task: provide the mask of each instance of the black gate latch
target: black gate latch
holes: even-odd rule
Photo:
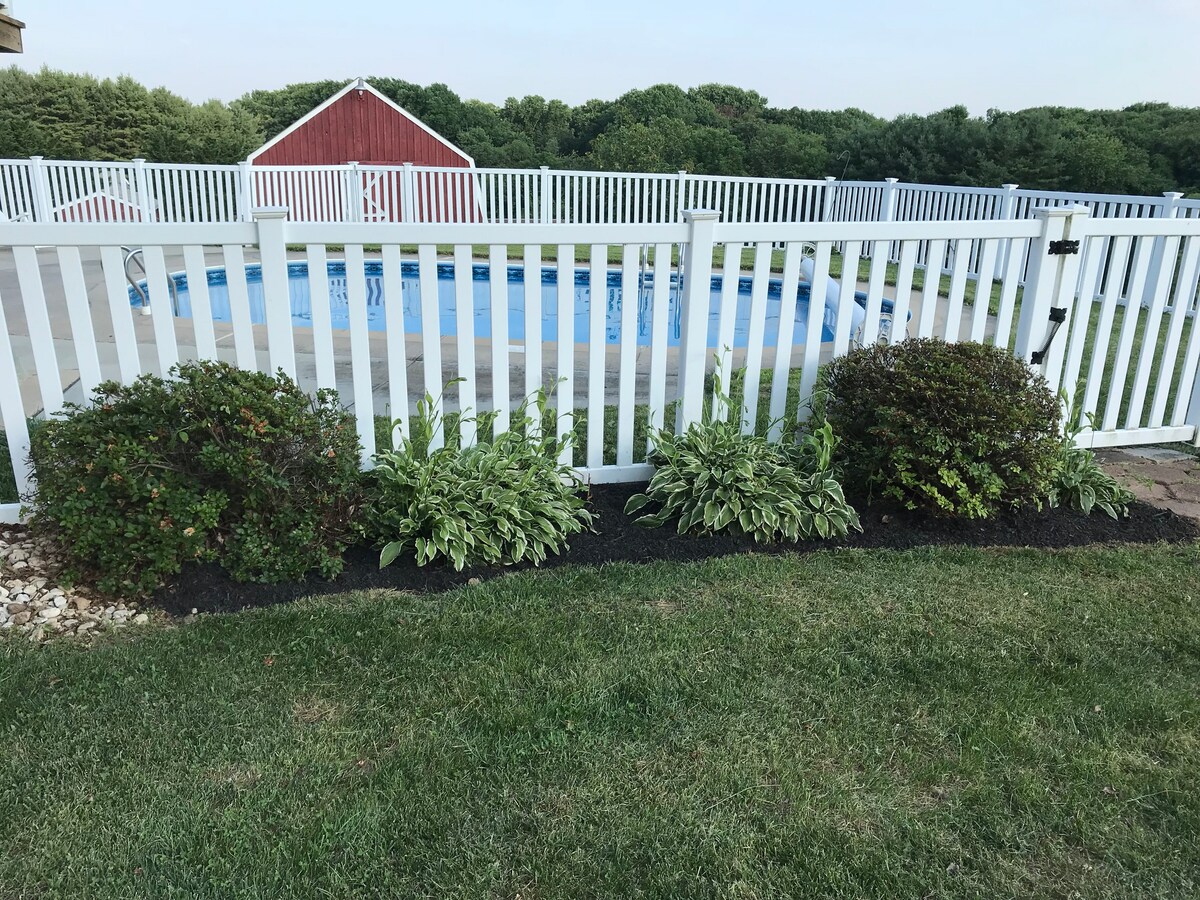
[[[1049,241],[1049,255],[1077,255],[1079,252],[1080,244],[1080,240],[1065,240]]]
[[[1051,307],[1048,318],[1051,323],[1051,327],[1042,348],[1031,353],[1031,364],[1040,366],[1044,361],[1052,342],[1060,327],[1066,320],[1067,308]]]

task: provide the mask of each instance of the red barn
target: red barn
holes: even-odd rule
[[[405,194],[400,173],[394,167],[407,163],[422,166],[473,169],[474,159],[359,77],[248,156],[250,164],[259,167],[338,166],[356,162],[360,170],[358,188],[362,192],[361,217],[369,221],[402,221]],[[293,210],[293,218],[315,220],[334,218],[333,211],[340,208],[358,216],[352,204],[345,204],[345,179],[330,177],[333,173],[317,174],[264,168],[255,172],[257,203],[287,205]],[[473,180],[465,173],[419,173],[412,184],[412,199],[417,219],[428,221],[475,221]]]

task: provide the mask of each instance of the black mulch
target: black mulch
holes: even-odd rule
[[[1129,519],[1117,522],[1100,513],[1087,516],[1063,509],[1007,516],[984,522],[942,521],[861,505],[863,532],[839,541],[812,541],[799,544],[759,545],[746,538],[720,534],[711,536],[677,536],[673,527],[650,529],[637,525],[622,512],[626,501],[641,485],[602,485],[593,487],[591,496],[597,531],[573,537],[569,552],[545,562],[543,569],[567,564],[596,565],[610,562],[685,561],[749,552],[767,553],[806,552],[840,547],[898,549],[934,546],[1061,548],[1118,543],[1194,542],[1200,537],[1200,529],[1192,521],[1142,503],[1134,503]],[[185,615],[195,609],[201,612],[223,612],[287,602],[306,596],[365,589],[390,589],[421,593],[440,592],[466,583],[469,579],[493,577],[513,569],[498,566],[457,571],[437,564],[421,568],[405,557],[380,571],[377,550],[360,546],[347,551],[345,570],[337,579],[266,585],[233,582],[216,564],[187,567],[178,579],[154,595],[153,604],[173,614]]]

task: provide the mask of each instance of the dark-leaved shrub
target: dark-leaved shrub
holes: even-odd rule
[[[878,344],[853,351],[830,362],[822,371],[824,414],[842,440],[838,456],[849,483],[862,483],[872,495],[892,499],[906,508],[942,516],[984,518],[1006,508],[1041,503],[1048,494],[1060,444],[1058,403],[1041,376],[1004,349],[972,342],[950,343],[935,339],[910,339],[895,345]]]
[[[313,569],[328,577],[340,572],[342,550],[356,536],[361,487],[360,450],[353,422],[330,391],[311,397],[281,373],[275,377],[214,362],[179,365],[167,380],[146,375],[126,387],[112,382],[99,385],[89,405],[68,407],[66,418],[51,420],[31,436],[31,454],[38,484],[32,503],[35,524],[55,531],[72,564],[71,576],[92,578],[107,593],[132,594],[149,592],[190,559],[215,560],[236,579],[265,582],[299,578]]]
[[[444,446],[430,451],[431,438],[441,417],[430,395],[420,404],[409,435],[397,450],[379,454],[371,480],[371,501],[367,509],[368,530],[381,546],[380,567],[388,565],[402,553],[413,552],[419,566],[443,557],[458,570],[474,564],[512,564],[528,560],[536,565],[566,548],[568,537],[585,529],[592,522],[577,474],[557,461],[570,444],[570,435],[561,443],[550,429],[539,436],[528,434],[531,424],[544,421],[545,395],[541,391],[513,414],[510,430],[466,448]],[[491,426],[479,429],[479,435],[491,434]]]

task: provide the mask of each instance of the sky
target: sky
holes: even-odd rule
[[[1188,48],[1200,32],[1200,0],[813,0],[656,2],[652,0],[415,3],[380,0],[204,0],[9,0],[14,15],[26,22],[25,54],[0,58],[26,69],[53,68],[111,78],[125,73],[150,86],[163,86],[192,100],[231,100],[250,90],[306,81],[380,75],[422,84],[443,82],[462,97],[502,104],[507,97],[535,94],[576,104],[594,97],[613,99],[625,91],[667,81],[685,87],[717,81],[759,91],[772,106],[829,109],[859,107],[877,115],[922,114],[964,103],[972,113],[1046,105],[1118,108],[1143,100],[1200,106],[1200,53]]]

